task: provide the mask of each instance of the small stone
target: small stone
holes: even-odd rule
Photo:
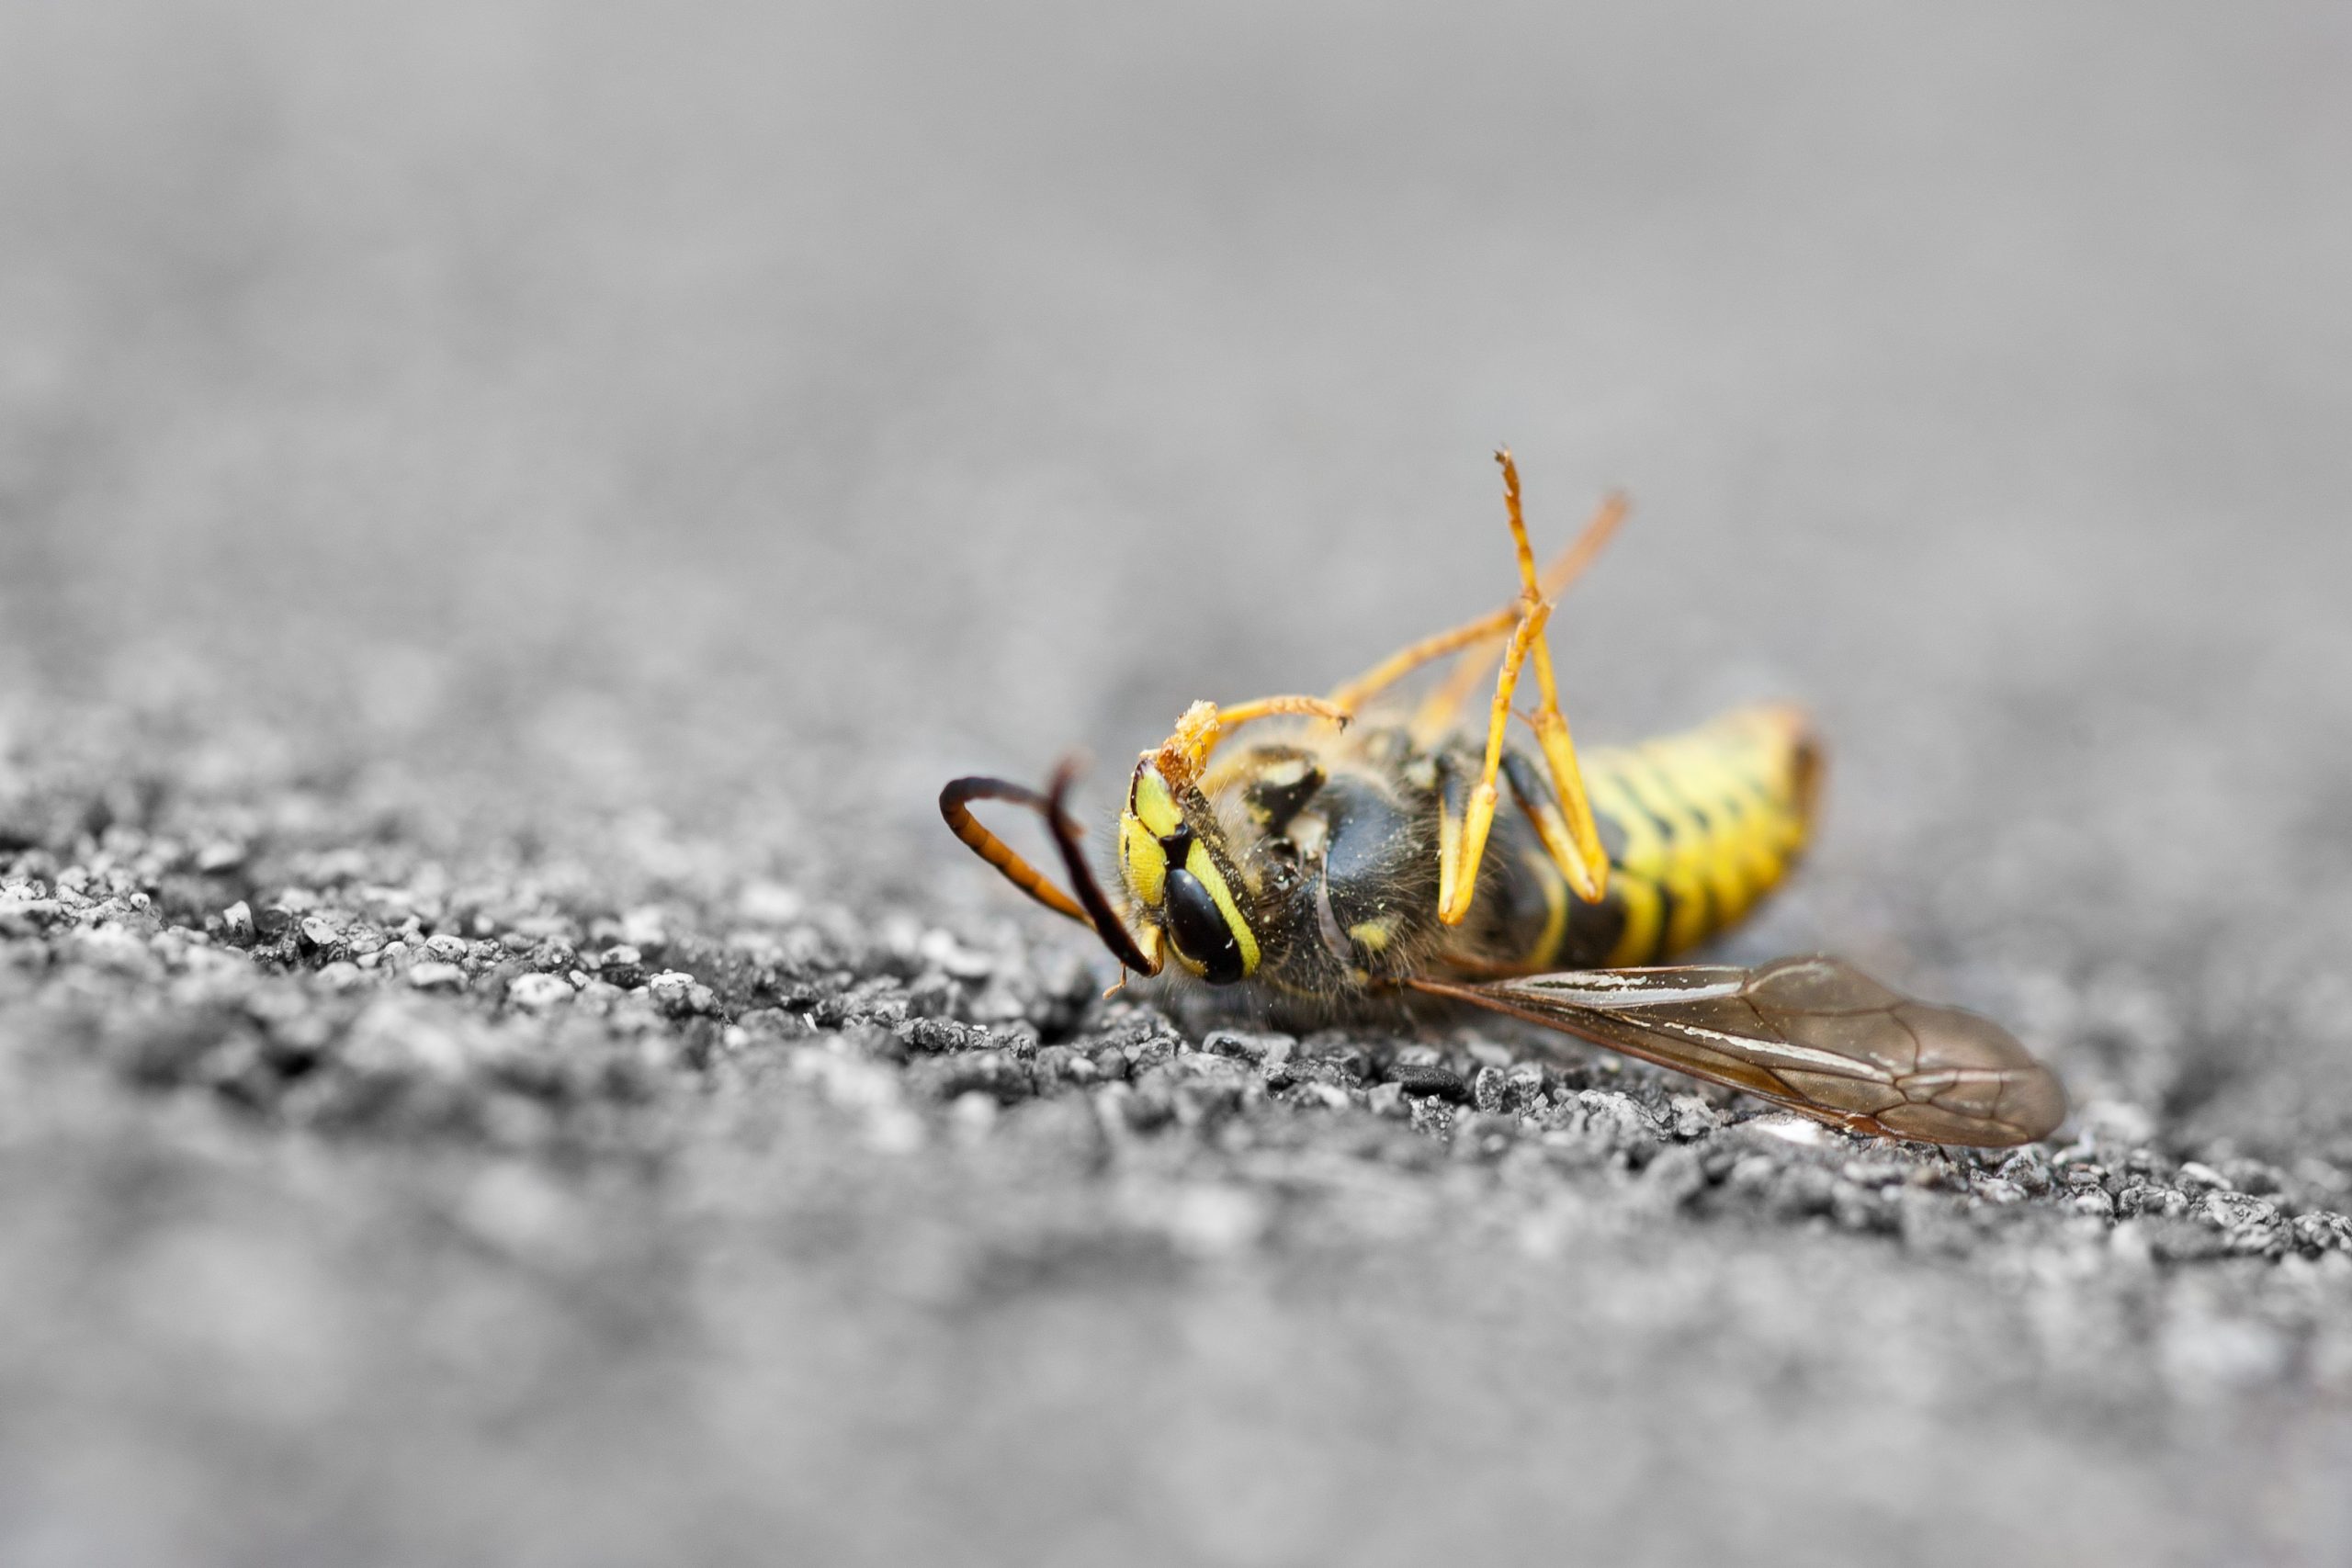
[[[248,854],[246,846],[233,840],[221,840],[209,842],[198,851],[195,859],[195,867],[200,874],[214,874],[233,870],[244,863]]]
[[[2290,1228],[2295,1245],[2308,1254],[2340,1254],[2352,1249],[2352,1220],[2340,1213],[2325,1211],[2315,1211],[2294,1217]]]
[[[446,964],[455,965],[462,963],[469,954],[471,946],[463,939],[447,932],[431,937],[424,945],[425,952],[433,961]]]
[[[2067,1201],[2067,1206],[2075,1212],[2101,1218],[2113,1218],[2115,1212],[2115,1200],[2103,1190],[2094,1187],[2078,1191]]]
[[[679,971],[663,971],[644,982],[656,1005],[673,1015],[706,1015],[717,1010],[716,996],[708,987],[701,984],[690,974]]]
[[[1334,1043],[1327,1043],[1313,1049],[1310,1054],[1312,1058],[1324,1064],[1351,1082],[1361,1083],[1371,1075],[1370,1059],[1362,1046],[1344,1041]]]
[[[2188,1194],[2177,1189],[2152,1182],[2134,1182],[2125,1186],[2115,1197],[2117,1212],[2125,1216],[2150,1214],[2169,1218],[2179,1218],[2188,1213],[2192,1201]]]
[[[64,919],[64,910],[58,902],[34,898],[10,897],[0,901],[0,935],[30,937]]]
[[[1229,1030],[1217,1030],[1209,1033],[1202,1042],[1202,1050],[1209,1054],[1275,1065],[1288,1059],[1296,1043],[1290,1035],[1271,1033],[1249,1033]]]
[[[1391,1065],[1388,1078],[1405,1093],[1433,1096],[1455,1102],[1466,1102],[1470,1097],[1468,1087],[1457,1074],[1442,1066],[1400,1060]]]
[[[220,916],[225,938],[232,942],[241,944],[250,943],[255,938],[256,927],[253,912],[248,903],[239,899],[222,910]]]
[[[2051,1173],[2046,1156],[2038,1148],[2027,1148],[2007,1157],[1997,1170],[2000,1177],[2016,1184],[2030,1194],[2047,1191],[2051,1184]]]
[[[506,997],[511,1005],[527,1011],[539,1012],[571,1000],[575,994],[572,986],[562,978],[554,975],[532,973],[516,976],[508,986]]]
[[[1746,1134],[1769,1136],[1781,1143],[1809,1149],[1826,1148],[1830,1140],[1830,1131],[1817,1120],[1792,1112],[1774,1111],[1752,1117],[1740,1124]]]
[[[1404,1100],[1404,1088],[1400,1083],[1392,1081],[1378,1085],[1369,1091],[1366,1098],[1367,1108],[1376,1115],[1390,1118],[1402,1118],[1409,1114]]]
[[[1533,1064],[1522,1064],[1510,1069],[1507,1076],[1504,1097],[1504,1109],[1510,1113],[1525,1116],[1539,1115],[1546,1104],[1544,1072],[1541,1067]]]
[[[963,1049],[971,1043],[973,1032],[965,1025],[942,1018],[916,1018],[904,1025],[902,1032],[905,1043],[912,1049],[928,1053],[944,1054]]]
[[[464,988],[465,979],[463,970],[454,963],[429,960],[416,964],[408,970],[408,982],[414,987],[424,990],[454,991]]]
[[[353,990],[365,982],[367,972],[355,963],[338,960],[326,964],[318,973],[318,982],[330,990],[342,992]]]
[[[1677,1139],[1688,1142],[1704,1137],[1720,1127],[1724,1120],[1720,1112],[1697,1095],[1678,1094],[1668,1098],[1668,1131]]]
[[[2264,1199],[2233,1191],[2217,1190],[2206,1194],[2197,1212],[2209,1224],[2227,1231],[2237,1231],[2254,1227],[2266,1227],[2275,1223],[2278,1213],[2276,1205]]]

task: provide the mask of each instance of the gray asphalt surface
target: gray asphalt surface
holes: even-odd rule
[[[2352,674],[2346,24],[2292,8],[1978,6],[1932,19],[1813,6],[1182,12],[419,4],[376,13],[108,1],[0,12],[0,1562],[2340,1562],[2352,1547]],[[1623,484],[1635,517],[1552,634],[1580,736],[1627,739],[1767,694],[1813,705],[1833,747],[1825,836],[1793,886],[1723,951],[1742,960],[1816,948],[2007,1021],[2065,1074],[2078,1114],[2052,1144],[2004,1160],[1815,1136],[1748,1101],[1496,1031],[1203,1037],[1139,1000],[1097,1004],[1105,963],[954,845],[931,804],[944,777],[1095,756],[1094,799],[1191,698],[1318,687],[1510,591],[1490,446],[1514,443],[1546,538]]]

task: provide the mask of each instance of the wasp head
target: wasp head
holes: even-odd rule
[[[1257,939],[1234,897],[1227,856],[1208,802],[1189,778],[1172,783],[1157,755],[1148,754],[1136,768],[1119,825],[1120,872],[1139,919],[1147,927],[1147,949],[1161,936],[1183,969],[1212,985],[1229,985],[1247,978],[1257,970],[1261,954]]]

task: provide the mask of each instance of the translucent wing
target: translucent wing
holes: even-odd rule
[[[1544,1025],[1657,1065],[1738,1089],[1826,1122],[1861,1132],[1952,1145],[2003,1146],[2036,1141],[2056,1129],[2067,1111],[2064,1092],[2055,1077],[2003,1028],[1973,1013],[1917,1001],[1888,988],[1836,958],[1815,956],[1782,960],[1753,970],[1720,965],[1571,972],[1476,984],[1415,979],[1412,987]]]

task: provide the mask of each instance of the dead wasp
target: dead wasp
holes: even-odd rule
[[[1159,976],[1166,959],[1210,987],[1253,986],[1272,1016],[1309,1021],[1361,1013],[1423,996],[1482,1007],[1750,1094],[1854,1132],[1959,1145],[2013,1145],[2044,1137],[2066,1113],[2061,1084],[2008,1033],[1985,1018],[1901,996],[1832,956],[1793,957],[1758,967],[1658,964],[1732,924],[1781,879],[1807,840],[1819,786],[1821,751],[1804,716],[1785,706],[1741,709],[1686,734],[1580,758],[1562,715],[1544,629],[1556,597],[1595,557],[1624,512],[1612,496],[1560,558],[1540,574],[1528,540],[1515,462],[1498,452],[1521,587],[1506,607],[1408,646],[1324,697],[1278,696],[1226,706],[1196,702],[1134,770],[1116,832],[1123,904],[1114,904],[1090,868],[1065,803],[1076,770],[1066,762],[1043,794],[998,779],[967,776],[944,786],[940,808],[957,837],[1040,904],[1092,928],[1126,971]],[[970,802],[1002,799],[1040,813],[1073,889],[1061,890],[973,817]],[[1457,668],[1416,705],[1390,700],[1400,679],[1449,655]],[[1516,693],[1533,675],[1532,750],[1508,734]],[[1464,712],[1500,657],[1483,725],[1464,726]],[[1254,745],[1217,750],[1238,727],[1271,720]]]

